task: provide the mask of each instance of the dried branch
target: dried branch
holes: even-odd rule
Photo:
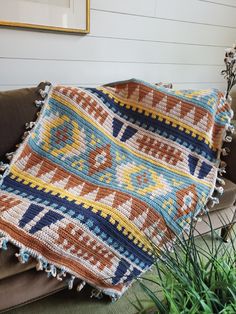
[[[236,83],[236,45],[235,45],[231,48],[227,48],[226,50],[225,57],[224,61],[226,66],[226,69],[221,72],[221,73],[227,81],[227,88],[225,96],[226,100],[227,99],[232,88]]]

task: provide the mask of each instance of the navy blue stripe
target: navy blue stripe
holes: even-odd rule
[[[75,219],[78,219],[81,223],[85,224],[91,221],[92,225],[89,226],[89,230],[92,231],[100,238],[109,245],[112,246],[122,254],[119,249],[121,246],[125,251],[129,250],[128,254],[124,254],[128,259],[132,254],[134,257],[131,262],[135,262],[136,257],[140,261],[145,263],[145,266],[141,268],[145,268],[153,263],[153,257],[146,253],[120,232],[115,228],[117,227],[109,222],[109,215],[105,218],[99,216],[99,212],[94,214],[90,208],[85,208],[83,203],[79,204],[79,205],[71,201],[69,201],[65,198],[61,198],[57,195],[51,195],[50,192],[45,192],[44,189],[38,191],[36,188],[32,188],[14,180],[8,176],[4,179],[4,183],[2,189],[6,190],[10,192],[13,188],[13,192],[17,190],[20,192],[16,193],[26,198],[30,199],[34,199],[37,203],[44,204],[47,206],[50,206],[66,214]],[[100,235],[104,231],[110,239],[106,239]],[[101,230],[101,232],[96,233],[96,226]],[[114,247],[115,241],[116,243]],[[117,244],[119,245],[117,248]]]
[[[171,126],[171,124],[168,124],[150,116],[146,116],[142,113],[128,109],[124,106],[120,106],[118,101],[118,104],[112,99],[107,95],[101,91],[94,88],[89,89],[90,93],[91,92],[101,99],[102,99],[105,105],[114,112],[125,119],[147,130],[157,133],[166,138],[168,138],[176,142],[185,147],[187,147],[212,161],[217,157],[217,153],[211,150],[207,144],[203,141],[198,140],[197,138],[192,137],[192,133],[190,130],[190,134],[186,134],[185,132]]]

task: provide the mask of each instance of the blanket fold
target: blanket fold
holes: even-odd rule
[[[188,230],[192,219],[203,212],[209,202],[218,202],[214,192],[222,193],[222,189],[216,184],[218,171],[223,172],[224,165],[219,163],[223,140],[230,140],[225,131],[231,129],[230,122],[232,111],[223,94],[215,89],[195,91],[191,90],[173,90],[132,79],[132,80],[108,84],[97,88],[82,88],[63,86],[52,86],[36,123],[29,124],[32,130],[27,133],[24,141],[14,155],[9,165],[1,165],[3,173],[0,186],[0,247],[6,250],[8,240],[20,247],[17,257],[23,264],[33,255],[38,261],[37,270],[44,270],[51,276],[61,280],[69,274],[68,284],[71,289],[75,278],[81,279],[78,290],[82,289],[86,282],[98,289],[94,294],[103,292],[115,299],[121,296],[134,279],[138,277],[151,267],[155,259],[153,247],[159,251],[170,250],[175,237]]]

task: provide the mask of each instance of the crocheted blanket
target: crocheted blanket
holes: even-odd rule
[[[154,247],[160,252],[171,248],[174,237],[188,230],[191,219],[201,213],[210,199],[214,202],[218,198],[212,197],[215,187],[218,192],[222,192],[222,187],[216,187],[219,159],[223,139],[230,140],[226,135],[225,128],[230,129],[231,110],[222,93],[214,89],[197,91],[190,90],[177,91],[135,80],[109,84],[96,88],[81,88],[58,86],[52,87],[35,125],[30,123],[31,130],[14,155],[10,165],[5,165],[0,192],[0,244],[3,249],[7,249],[7,240],[19,246],[18,258],[23,264],[33,255],[38,261],[37,268],[60,280],[66,275],[70,289],[73,285],[74,279],[80,279],[78,291],[87,283],[98,289],[92,292],[98,296],[102,291],[115,299],[121,295],[134,279],[150,268],[154,261]]]

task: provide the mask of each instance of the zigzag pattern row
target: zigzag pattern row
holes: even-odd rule
[[[199,213],[205,205],[210,194],[217,174],[218,158],[225,127],[230,118],[230,109],[228,104],[224,102],[222,94],[216,90],[198,91],[174,91],[134,80],[88,89],[62,86],[53,87],[34,128],[16,153],[1,186],[0,193],[0,233],[19,245],[25,256],[32,253],[50,264],[47,272],[64,271],[87,282],[107,294],[115,298],[121,296],[135,278],[151,267],[155,259],[155,254],[171,248],[174,238],[189,228],[192,217]]]

